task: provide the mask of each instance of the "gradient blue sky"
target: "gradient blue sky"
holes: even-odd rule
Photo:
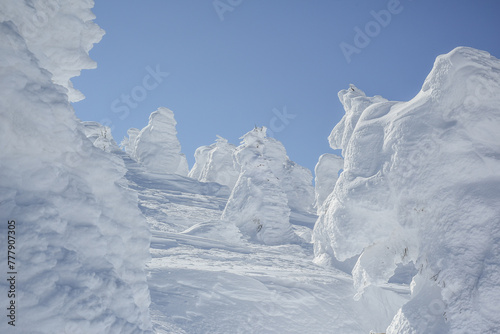
[[[219,14],[212,0],[150,0],[138,1],[96,0],[94,11],[97,22],[107,33],[91,52],[91,57],[98,62],[98,69],[83,71],[80,77],[73,79],[74,86],[86,95],[86,99],[73,105],[79,119],[98,121],[112,127],[115,140],[119,143],[130,127],[142,128],[147,124],[149,114],[162,105],[174,111],[177,122],[178,137],[191,168],[194,162],[193,154],[197,147],[213,143],[217,134],[237,145],[241,136],[256,125],[274,128],[274,136],[284,144],[291,159],[313,170],[320,154],[332,152],[326,138],[344,113],[336,93],[353,83],[369,95],[380,95],[391,100],[409,100],[418,92],[436,57],[458,46],[470,46],[487,51],[500,58],[500,1],[447,0],[443,1],[422,0],[378,1],[344,0],[223,0],[217,1]],[[354,46],[357,27],[362,31],[368,28],[370,41],[358,39],[358,53],[352,53],[349,63],[340,48],[341,42]],[[391,9],[390,22],[377,23],[371,12]],[[158,83],[147,74],[158,69],[169,76],[159,78]],[[284,113],[284,108],[289,116],[284,122],[275,115]],[[124,95],[130,95],[130,101],[124,102]],[[389,16],[381,14],[387,22]]]

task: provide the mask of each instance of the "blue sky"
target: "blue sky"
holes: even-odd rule
[[[174,111],[177,122],[178,137],[191,168],[194,162],[193,154],[197,147],[212,144],[218,134],[237,145],[240,137],[255,126],[266,126],[274,131],[272,135],[284,144],[290,159],[313,170],[320,154],[331,152],[326,138],[344,113],[336,93],[353,83],[369,95],[380,95],[391,100],[409,100],[418,92],[436,57],[458,46],[469,46],[485,50],[500,58],[500,1],[447,0],[443,1],[419,0],[382,1],[288,0],[151,0],[136,1],[97,0],[94,10],[96,21],[107,33],[91,52],[91,57],[98,62],[98,69],[83,71],[80,77],[73,79],[74,86],[86,95],[86,99],[73,105],[78,117],[83,120],[98,121],[112,127],[114,139],[119,143],[130,127],[142,128],[147,124],[149,114],[162,105]]]

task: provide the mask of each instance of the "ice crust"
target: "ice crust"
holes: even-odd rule
[[[500,302],[500,290],[493,288],[500,283],[500,205],[500,61],[486,52],[460,46],[447,54],[438,57],[419,94],[407,102],[391,102],[379,97],[368,97],[354,86],[338,93],[346,113],[329,137],[332,148],[341,148],[345,160],[344,169],[317,222],[314,233],[316,258],[327,264],[329,259],[343,260],[361,254],[353,271],[354,283],[359,297],[368,292],[368,287],[384,285],[393,275],[397,264],[414,263],[418,272],[412,281],[412,299],[400,308],[386,333],[495,333],[500,327],[500,321],[494,310]]]

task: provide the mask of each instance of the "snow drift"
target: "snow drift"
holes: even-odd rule
[[[181,146],[177,138],[176,123],[173,111],[163,107],[160,107],[150,115],[148,125],[138,133],[135,129],[130,129],[128,133],[130,137],[125,139],[122,143],[122,145],[132,158],[152,172],[159,173],[177,174],[187,176],[188,172],[188,166],[186,157],[181,152]]]
[[[368,97],[354,86],[338,93],[346,112],[344,118],[333,130],[329,138],[332,148],[341,148],[345,161],[344,169],[333,192],[327,199],[314,231],[316,257],[324,263],[335,256],[340,261],[361,254],[353,271],[358,297],[368,293],[371,286],[380,286],[394,278],[396,268],[402,265],[413,266],[419,271],[413,278],[411,300],[401,307],[388,328],[386,333],[495,333],[500,327],[497,309],[500,302],[500,265],[500,130],[500,61],[486,52],[460,46],[447,54],[438,57],[419,94],[407,102],[390,102],[380,97]]]
[[[16,288],[14,300],[16,307],[15,328],[8,324],[5,317],[0,323],[0,332],[40,333],[150,333],[149,296],[144,267],[148,258],[149,232],[137,206],[137,196],[125,188],[123,163],[111,158],[109,154],[94,147],[84,134],[85,129],[75,116],[67,99],[76,96],[68,80],[82,69],[94,66],[87,53],[93,44],[101,39],[102,32],[92,21],[92,1],[40,1],[31,2],[17,1],[2,1],[0,5],[0,140],[0,217],[2,221],[15,220],[15,256]],[[44,17],[52,6],[58,10],[52,11],[43,25],[39,22],[35,30],[27,30],[26,26],[33,16]],[[0,245],[7,245],[7,223],[0,226]],[[7,281],[3,278],[0,282],[0,294],[7,297]],[[7,263],[5,250],[1,263]]]

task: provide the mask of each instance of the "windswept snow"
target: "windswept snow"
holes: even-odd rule
[[[280,244],[294,242],[300,242],[290,223],[291,210],[307,213],[311,211],[313,199],[312,177],[311,172],[289,160],[284,147],[279,141],[266,136],[266,127],[254,129],[243,136],[241,145],[235,150],[234,159],[240,168],[240,174],[237,182],[232,192],[222,216],[223,220],[232,222],[237,225],[245,237],[251,240],[268,244]]]
[[[51,78],[54,83],[66,88],[69,100],[73,102],[81,100],[85,97],[80,91],[74,89],[70,79],[79,75],[82,69],[92,69],[96,67],[96,63],[89,57],[88,53],[95,43],[99,42],[105,32],[92,20],[96,17],[92,12],[93,2],[88,0],[81,1],[42,0],[34,1],[1,0],[0,5],[1,22],[12,22],[15,26],[16,31],[21,35],[27,48],[33,55],[40,66],[52,74]],[[12,35],[4,35],[10,40],[15,39]]]
[[[237,162],[241,167],[241,173],[229,199],[221,219],[233,222],[242,231],[243,235],[251,240],[268,244],[278,244],[296,241],[298,240],[289,221],[290,211],[286,194],[282,189],[279,177],[273,171],[273,167],[279,168],[287,157],[283,146],[274,139],[266,137],[266,128],[256,128],[244,135],[242,145],[238,147],[235,157]]]
[[[137,207],[137,195],[126,187],[125,166],[122,161],[93,146],[84,134],[85,129],[76,118],[68,100],[75,92],[67,90],[69,77],[92,65],[87,53],[93,43],[100,40],[102,32],[92,21],[92,1],[51,2],[47,1],[2,1],[0,5],[0,140],[0,203],[2,262],[7,269],[7,221],[15,221],[15,234],[9,233],[15,261],[9,277],[15,276],[15,293],[6,293],[13,288],[3,272],[0,289],[3,312],[0,333],[149,333],[151,328],[148,306],[150,302],[144,267],[149,258],[148,249],[150,235],[144,218]],[[58,5],[51,19],[35,31],[25,30],[32,15],[43,15],[51,5]],[[15,305],[15,318],[6,317],[6,304]]]
[[[321,257],[327,255],[341,260],[361,254],[352,275],[359,295],[370,294],[370,287],[380,286],[391,279],[398,264],[414,265],[418,271],[412,282],[412,297],[397,314],[386,333],[496,333],[500,328],[500,322],[496,310],[500,302],[500,294],[497,288],[500,281],[500,247],[500,130],[500,61],[483,51],[460,47],[437,59],[419,94],[409,102],[389,102],[379,97],[370,98],[354,86],[338,93],[347,113],[329,137],[333,148],[341,148],[346,164],[334,190],[325,203],[326,209],[320,216],[315,229],[316,254]]]
[[[213,145],[199,147],[195,152],[195,163],[188,176],[203,182],[216,182],[227,186],[232,190],[239,176],[240,171],[240,167],[234,158],[236,147],[223,138],[218,136],[216,141]]]
[[[122,143],[131,157],[144,166],[151,172],[170,174],[177,174],[186,176],[188,173],[188,165],[185,155],[181,153],[181,146],[177,138],[176,123],[173,112],[166,108],[160,107],[150,115],[149,121],[148,125],[137,134],[134,128],[128,131],[130,137]]]
[[[113,138],[109,127],[104,126],[97,122],[82,122],[84,132],[86,136],[90,139],[94,146],[106,152],[120,153],[120,149]]]
[[[338,178],[339,173],[343,168],[344,163],[342,158],[338,156],[333,154],[326,153],[321,155],[315,167],[315,199],[314,206],[318,209],[318,213],[322,205],[328,196],[332,193]]]
[[[190,173],[178,139],[173,111],[162,107],[152,113],[145,129],[130,129],[119,150],[109,128],[96,122],[80,122],[69,103],[84,98],[68,81],[83,69],[96,66],[87,53],[104,33],[93,21],[92,0],[52,1],[0,1],[0,219],[15,226],[15,233],[4,224],[0,225],[0,245],[10,245],[16,257],[8,277],[0,279],[1,306],[16,305],[0,323],[0,333],[209,333],[213,334],[240,333],[385,333],[390,334],[499,333],[500,268],[500,61],[486,52],[462,47],[438,57],[419,94],[407,102],[391,102],[379,96],[368,97],[354,85],[338,93],[346,114],[328,137],[332,148],[342,150],[342,158],[326,153],[318,159],[315,190],[312,185],[312,172],[290,160],[282,143],[266,136],[266,127],[256,128],[244,135],[238,148],[219,137],[213,145],[200,147],[195,153],[196,163]],[[7,246],[1,261],[7,263]]]
[[[228,188],[214,183],[205,183],[175,175],[150,174],[131,160],[125,158],[129,171],[127,176],[132,187],[138,190],[141,208],[152,228],[151,252],[153,259],[149,265],[149,285],[151,296],[151,314],[155,333],[332,333],[368,333],[372,329],[380,332],[386,327],[397,308],[386,310],[387,299],[406,300],[409,292],[409,288],[396,284],[386,284],[384,299],[362,299],[356,302],[352,297],[355,292],[351,276],[332,267],[323,267],[314,265],[312,245],[306,243],[271,246],[245,241],[238,229],[234,225],[219,219],[229,195]],[[310,222],[308,216],[303,222],[297,214],[295,222],[302,228]]]

